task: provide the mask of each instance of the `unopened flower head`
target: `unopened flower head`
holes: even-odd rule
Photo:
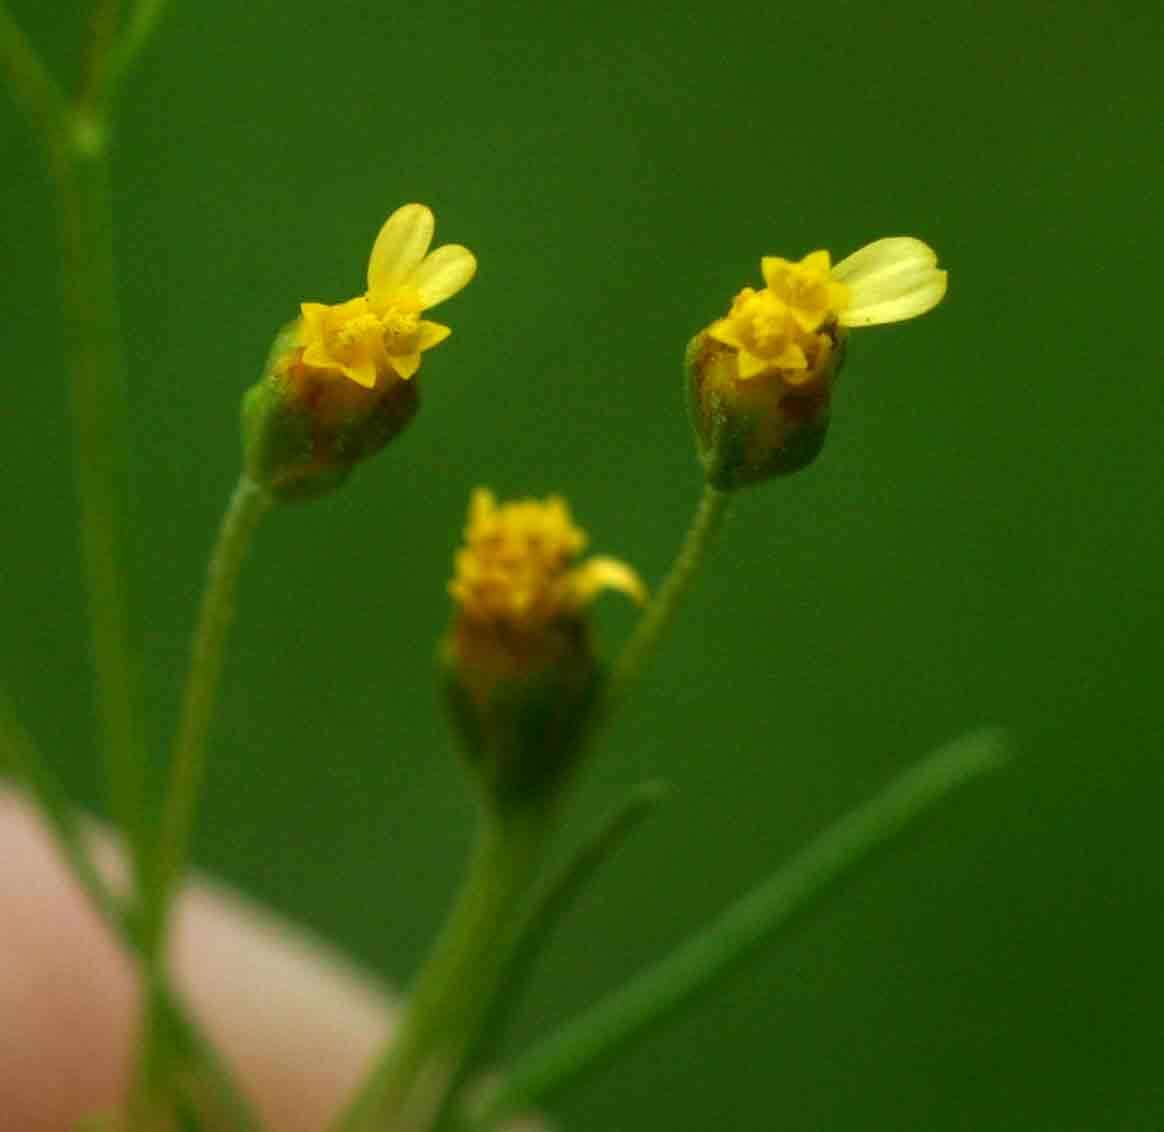
[[[446,245],[429,252],[436,224],[431,209],[415,203],[399,207],[384,223],[373,246],[368,265],[366,293],[335,306],[311,302],[301,303],[302,364],[344,377],[366,388],[373,388],[380,379],[411,379],[420,367],[422,353],[449,337],[449,327],[421,318],[422,313],[456,294],[469,283],[476,271],[476,259],[468,249],[459,245]]]
[[[604,590],[616,590],[641,603],[646,592],[633,568],[611,557],[580,558],[588,541],[560,497],[498,504],[491,492],[479,489],[472,496],[464,545],[457,553],[449,590],[455,602],[453,620],[442,651],[444,682],[452,717],[475,775],[492,805],[505,809],[548,797],[565,778],[578,755],[601,688],[601,669],[592,647],[586,610],[593,598]]]
[[[848,329],[910,319],[933,308],[945,294],[948,273],[938,268],[936,253],[921,241],[909,236],[876,240],[833,266],[829,251],[816,250],[797,262],[772,255],[761,259],[764,288],[745,287],[736,296],[725,316],[712,323],[688,348],[689,397],[704,464],[713,483],[726,489],[797,470],[815,458],[824,441],[832,386],[843,362]]]

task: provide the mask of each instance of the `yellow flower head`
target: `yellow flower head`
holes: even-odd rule
[[[464,547],[456,553],[454,575],[448,589],[458,604],[461,619],[479,626],[522,635],[536,632],[563,618],[572,618],[603,589],[619,590],[639,602],[645,601],[645,588],[633,569],[616,559],[600,556],[575,564],[587,542],[586,534],[573,523],[566,502],[559,497],[498,504],[490,491],[480,488],[472,493]]]
[[[368,266],[366,294],[340,304],[302,303],[299,342],[303,349],[302,363],[315,369],[342,375],[364,388],[372,389],[383,376],[408,380],[418,371],[422,353],[450,335],[450,328],[421,318],[422,312],[457,293],[474,277],[477,262],[471,251],[459,245],[446,245],[429,252],[435,225],[433,211],[421,204],[407,204],[396,210],[384,223],[374,244]]]
[[[737,352],[738,378],[745,381],[774,374],[789,386],[803,385],[822,372],[837,343],[840,329],[899,321],[925,313],[939,302],[946,291],[947,273],[937,268],[937,256],[924,242],[907,236],[874,241],[832,267],[828,251],[815,251],[796,263],[779,257],[764,257],[760,263],[766,285],[763,290],[742,289],[727,314],[708,329],[709,337]]]

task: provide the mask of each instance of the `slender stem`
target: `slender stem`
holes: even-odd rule
[[[521,905],[536,877],[549,826],[550,813],[540,810],[503,818],[484,813],[463,888],[412,989],[402,1023],[336,1126],[340,1132],[368,1132],[390,1128],[397,1132],[426,1132],[439,1114],[462,1059],[484,1023],[508,961]]]
[[[141,947],[140,925],[131,906],[119,899],[94,866],[84,835],[83,825],[48,761],[15,717],[5,696],[0,692],[0,765],[14,772],[38,804],[42,818],[70,869],[102,920],[130,951]],[[159,1013],[177,1057],[184,1063],[183,1079],[197,1093],[197,1104],[217,1116],[215,1127],[227,1132],[254,1132],[258,1124],[231,1073],[191,1017],[178,993],[164,985],[160,995]]]
[[[66,96],[11,14],[4,0],[0,0],[0,67],[6,73],[15,98],[23,107],[33,128],[39,132],[48,152],[55,160],[67,147],[70,110]]]
[[[171,754],[169,775],[156,842],[147,937],[150,947],[160,948],[173,892],[185,868],[193,822],[205,773],[207,735],[213,715],[229,631],[234,618],[236,586],[256,528],[273,501],[267,492],[244,474],[236,485],[223,518],[209,564],[192,645],[179,723]]]
[[[17,777],[29,790],[72,873],[106,924],[129,940],[133,934],[129,910],[116,898],[94,866],[85,844],[81,824],[65,791],[29,734],[16,719],[6,696],[0,692],[0,753]]]
[[[113,98],[137,59],[154,34],[166,6],[166,0],[135,0],[129,15],[125,31],[110,60],[107,75],[108,98]]]
[[[81,83],[77,97],[77,104],[99,114],[103,113],[107,106],[107,90],[110,65],[117,49],[121,18],[121,0],[94,0],[89,21],[89,33]]]
[[[1004,734],[985,729],[957,739],[902,774],[879,793],[824,831],[770,878],[725,911],[720,917],[653,967],[614,992],[520,1060],[476,1115],[473,1129],[489,1129],[507,1117],[540,1104],[594,1070],[629,1043],[642,1038],[695,999],[755,951],[815,899],[962,786],[1005,763],[1010,756]]]
[[[505,1025],[519,1004],[539,956],[543,954],[560,924],[600,867],[617,852],[629,837],[671,792],[662,780],[651,780],[633,787],[573,851],[567,862],[532,895],[524,912],[512,928],[513,949],[479,1033],[466,1054],[435,1126],[442,1131],[456,1126],[462,1084],[481,1066],[494,1060]]]
[[[660,780],[650,780],[633,787],[581,842],[563,866],[538,889],[514,934],[517,941],[494,1008],[490,1013],[489,1036],[496,1036],[515,1006],[532,972],[536,959],[546,950],[551,937],[599,869],[609,860],[670,793],[669,785]]]
[[[675,617],[681,602],[691,585],[719,530],[728,507],[730,495],[706,484],[693,519],[672,567],[641,618],[614,666],[607,695],[607,714],[619,705],[640,675],[646,663]]]
[[[163,995],[166,979],[166,944],[172,904],[186,864],[193,821],[205,773],[207,733],[212,719],[230,625],[233,620],[237,582],[257,525],[272,503],[269,494],[243,474],[235,488],[225,514],[210,561],[192,646],[178,729],[172,750],[167,787],[143,899],[143,1011],[138,1069],[131,1097],[131,1127],[144,1130],[154,1127],[166,1091]]]
[[[106,120],[90,108],[72,105],[0,0],[0,56],[15,92],[42,137],[57,190],[62,269],[61,274],[65,350],[71,377],[75,471],[80,517],[80,537],[97,692],[97,702],[111,813],[126,837],[136,877],[140,878],[145,763],[129,637],[129,621],[123,549],[125,500],[127,495],[127,415],[115,268]],[[103,0],[89,53],[90,71],[98,73],[111,45],[116,26],[116,7],[112,0]]]
[[[137,886],[141,889],[144,851],[146,761],[130,636],[130,620],[124,557],[124,515],[128,493],[128,416],[116,278],[109,162],[109,105],[102,92],[115,54],[124,68],[147,38],[155,20],[135,12],[126,39],[140,22],[135,48],[127,55],[118,43],[121,0],[96,0],[80,94],[71,101],[0,0],[0,63],[35,129],[39,131],[57,189],[65,351],[71,379],[75,474],[80,515],[80,540],[110,812],[125,836]],[[158,1],[137,0],[137,8],[159,8]]]
[[[114,257],[108,155],[104,122],[73,110],[62,91],[0,0],[0,54],[14,89],[42,136],[57,189],[62,268],[61,275],[66,355],[71,375],[76,480],[80,514],[80,536],[110,809],[129,842],[135,870],[140,864],[140,820],[143,812],[144,760],[138,718],[123,557],[123,516],[126,491],[127,416]]]
[[[112,816],[127,840],[136,874],[140,880],[146,765],[141,727],[135,663],[130,644],[128,583],[125,568],[125,517],[128,488],[128,413],[115,270],[108,153],[103,127],[92,121],[88,130],[74,132],[73,144],[54,166],[59,201],[65,341],[72,378],[72,409],[81,550],[86,586],[101,733]]]

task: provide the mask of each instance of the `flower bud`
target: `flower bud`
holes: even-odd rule
[[[450,592],[456,604],[452,623],[442,646],[440,662],[449,709],[469,763],[488,798],[498,809],[506,810],[544,800],[557,791],[577,761],[602,686],[602,670],[592,644],[586,606],[604,589],[617,589],[642,602],[646,595],[634,570],[615,559],[598,557],[574,564],[586,543],[585,533],[573,525],[565,502],[558,497],[497,505],[491,493],[481,488],[473,494],[464,547],[457,553]]]
[[[936,253],[918,239],[901,237],[876,240],[834,266],[827,251],[815,251],[796,263],[776,256],[761,259],[764,289],[743,288],[726,314],[693,338],[686,351],[685,384],[699,455],[709,483],[722,492],[796,471],[810,464],[821,450],[827,432],[832,389],[845,358],[847,329],[903,320],[925,313],[940,301],[946,291],[947,273],[938,269]]]
[[[699,456],[709,483],[718,490],[728,491],[773,477],[792,473],[810,464],[822,450],[829,423],[832,386],[845,356],[845,338],[839,328],[808,379],[798,384],[787,383],[774,373],[752,381],[740,379],[737,353],[704,331],[694,337],[686,348],[685,367],[687,398]]]
[[[404,429],[419,409],[419,386],[416,380],[384,379],[370,389],[303,363],[303,347],[296,345],[300,327],[295,323],[284,329],[275,340],[263,376],[245,395],[242,407],[243,450],[247,475],[281,501],[307,500],[339,488],[358,462],[375,454]]]

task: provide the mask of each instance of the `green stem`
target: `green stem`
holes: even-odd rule
[[[16,720],[6,696],[0,693],[0,751],[7,766],[29,791],[72,873],[106,924],[131,942],[133,936],[132,923],[128,909],[112,893],[94,866],[86,846],[80,822],[62,786],[28,733]]]
[[[640,675],[644,667],[676,615],[681,602],[690,587],[720,528],[731,497],[706,483],[696,511],[672,567],[641,618],[613,668],[607,696],[606,714],[618,707]]]
[[[110,59],[107,76],[108,98],[115,97],[121,85],[135,62],[154,34],[166,6],[166,0],[136,0],[130,11],[125,30]]]
[[[123,514],[126,491],[126,404],[116,287],[105,123],[76,111],[0,0],[0,57],[14,91],[43,140],[58,192],[65,349],[71,376],[76,478],[80,515],[80,536],[106,773],[113,816],[127,838],[136,875],[140,876],[140,816],[143,812],[144,760],[139,728],[123,566]]]
[[[131,908],[116,896],[94,866],[85,839],[81,821],[51,767],[24,728],[16,721],[5,696],[0,692],[0,761],[20,779],[40,808],[41,817],[77,881],[106,925],[130,951],[140,949],[140,926]],[[227,1132],[254,1132],[258,1124],[231,1074],[193,1020],[178,994],[168,987],[161,988],[159,1011],[176,1054],[185,1066],[184,1078],[197,1092],[196,1103],[216,1116],[215,1127]]]
[[[90,112],[102,115],[108,110],[107,92],[109,67],[117,49],[121,18],[121,0],[93,0],[89,21],[89,32],[81,81],[76,99],[78,107],[83,107]]]
[[[127,491],[127,414],[114,255],[106,121],[87,107],[72,105],[0,0],[0,57],[16,95],[43,140],[57,191],[62,268],[61,275],[65,352],[71,380],[75,475],[80,516],[80,539],[110,811],[127,840],[136,880],[140,881],[145,763],[129,637],[129,622],[124,563],[124,514]],[[92,67],[100,68],[98,56],[109,48],[109,34],[101,34],[90,53]]]
[[[459,1064],[483,1025],[506,967],[521,906],[536,876],[549,828],[549,812],[538,810],[501,818],[485,812],[462,890],[411,991],[401,1024],[336,1128],[341,1132],[368,1132],[389,1127],[394,1132],[424,1132],[432,1126],[457,1075]]]
[[[142,1051],[134,1102],[138,1127],[150,1127],[150,1097],[158,1091],[159,1056],[159,994],[164,985],[166,941],[172,905],[186,865],[193,822],[205,773],[207,735],[213,714],[230,625],[233,620],[237,582],[257,525],[272,503],[270,495],[243,474],[227,507],[210,561],[193,642],[178,728],[171,756],[168,781],[144,901],[143,949],[146,966]]]
[[[155,849],[148,932],[151,946],[160,948],[171,901],[185,868],[194,817],[205,772],[207,736],[214,710],[225,654],[226,641],[234,617],[237,583],[256,529],[272,502],[268,493],[244,474],[236,485],[223,518],[209,563],[192,645],[179,722],[171,754],[169,773]]]
[[[67,146],[70,109],[66,96],[12,16],[4,0],[0,0],[0,65],[6,74],[15,99],[23,108],[32,126],[40,135],[54,164]]]
[[[765,882],[731,906],[719,918],[656,965],[611,994],[516,1063],[504,1081],[477,1113],[473,1129],[490,1129],[504,1119],[538,1105],[600,1066],[628,1043],[640,1039],[718,981],[829,888],[965,784],[1006,763],[1009,755],[1004,735],[986,729],[960,737],[902,774],[878,794],[828,828]]]
[[[99,714],[111,814],[126,839],[135,875],[140,884],[145,811],[145,748],[141,730],[135,662],[130,645],[128,584],[125,569],[125,516],[128,493],[128,412],[117,295],[108,150],[104,125],[99,121],[76,118],[69,149],[57,155],[54,171],[58,192],[62,258],[65,346],[72,377],[72,409],[81,550],[86,585]]]
[[[144,869],[146,757],[130,637],[129,605],[124,564],[124,525],[128,486],[128,415],[115,266],[109,160],[110,109],[102,94],[114,55],[123,69],[144,44],[155,20],[139,18],[139,9],[161,6],[139,0],[125,38],[135,46],[129,53],[118,42],[120,0],[96,0],[80,94],[71,101],[0,0],[0,61],[16,97],[42,138],[57,191],[62,268],[63,326],[66,358],[70,374],[80,538],[101,735],[110,811],[127,842],[135,883],[141,891]]]
[[[519,1003],[537,962],[568,912],[602,866],[669,794],[669,786],[658,779],[634,786],[575,849],[564,865],[534,892],[510,933],[515,942],[499,985],[478,1034],[461,1063],[458,1074],[435,1126],[441,1131],[454,1127],[459,1119],[456,1103],[462,1100],[461,1087],[481,1065],[495,1061],[503,1030]]]

